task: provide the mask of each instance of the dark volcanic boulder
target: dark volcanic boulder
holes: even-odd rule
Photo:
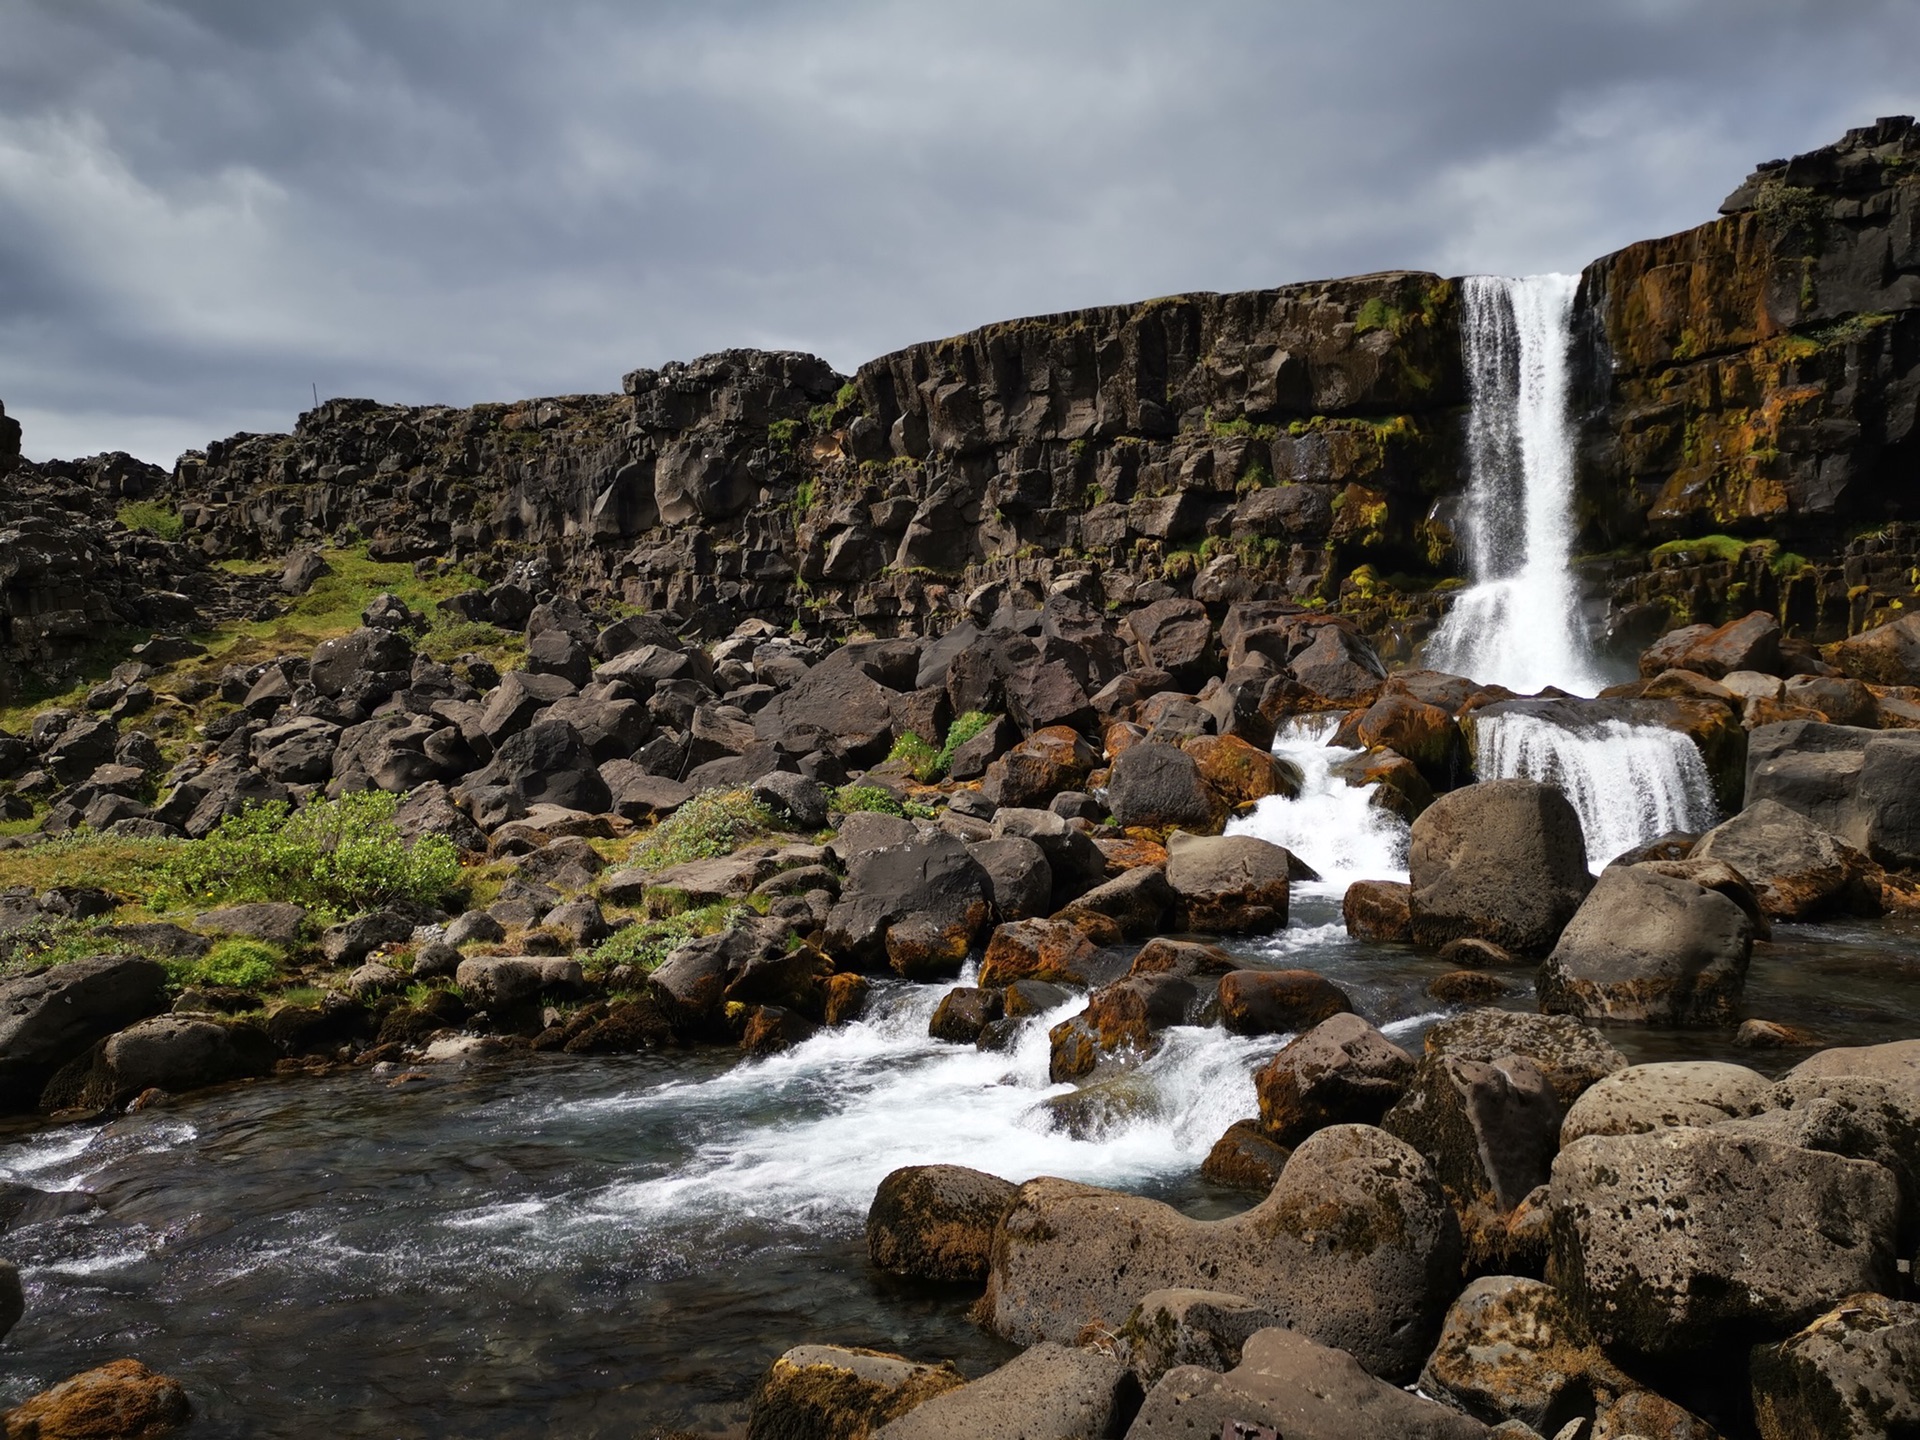
[[[150,1088],[176,1093],[218,1084],[242,1076],[266,1073],[274,1056],[263,1035],[247,1026],[238,1033],[258,1043],[249,1045],[226,1026],[189,1016],[165,1015],[149,1018],[106,1039],[86,1088],[85,1103],[119,1104]]]
[[[1427,1034],[1424,1053],[1493,1061],[1508,1055],[1524,1055],[1543,1067],[1562,1105],[1569,1106],[1590,1086],[1627,1066],[1626,1058],[1595,1029],[1569,1016],[1528,1014],[1488,1007],[1437,1023]]]
[[[1181,748],[1149,740],[1126,748],[1112,763],[1108,785],[1108,804],[1116,824],[1126,827],[1162,828],[1177,827],[1201,834],[1217,834],[1224,825],[1228,808],[1202,778],[1198,763]]]
[[[1440,797],[1413,823],[1409,855],[1411,928],[1415,942],[1435,948],[1461,935],[1490,940],[1519,955],[1538,956],[1548,953],[1594,883],[1586,868],[1585,845],[1578,816],[1558,788],[1517,779],[1480,782]]]
[[[309,681],[320,695],[338,696],[353,686],[359,677],[369,674],[408,674],[414,661],[412,646],[404,635],[394,630],[381,628],[363,628],[321,643],[314,651],[309,663]]]
[[[165,1008],[166,972],[158,963],[134,956],[104,956],[74,961],[0,982],[0,1106],[16,1111],[32,1108],[50,1074],[106,1035]]]
[[[1689,671],[1718,680],[1732,672],[1745,671],[1779,674],[1781,629],[1776,617],[1766,611],[1756,611],[1716,628],[1689,627],[1668,636],[1649,650],[1641,662],[1641,674],[1652,677],[1672,668]]]
[[[1121,625],[1132,641],[1139,666],[1168,672],[1183,689],[1196,691],[1216,668],[1212,626],[1204,606],[1196,600],[1171,598],[1154,602],[1130,614]]]
[[[1830,663],[1850,678],[1886,685],[1909,686],[1920,685],[1920,615],[1907,615],[1898,620],[1865,631],[1828,648],[1826,654]]]
[[[1010,1182],[971,1168],[949,1165],[917,1165],[894,1170],[880,1183],[868,1212],[866,1230],[869,1255],[875,1267],[890,1273],[928,1280],[976,1282],[986,1279],[994,1231],[1013,1204],[1019,1188]]]
[[[1356,881],[1349,885],[1343,897],[1343,918],[1349,934],[1358,939],[1385,941],[1408,941],[1411,937],[1410,886],[1403,882],[1385,881]]]
[[[959,838],[942,833],[933,837],[858,854],[849,859],[845,884],[825,926],[827,947],[842,958],[872,963],[887,953],[887,935],[896,922],[913,919],[958,942],[961,954],[984,933],[991,918],[990,877]]]
[[[1255,1076],[1262,1130],[1280,1145],[1295,1146],[1315,1131],[1337,1124],[1375,1124],[1403,1094],[1416,1068],[1413,1058],[1358,1015],[1345,1013],[1332,1016],[1288,1043]]]
[[[499,785],[510,789],[528,805],[547,804],[594,814],[607,812],[613,800],[590,751],[573,728],[562,721],[544,721],[508,739],[485,768],[469,778],[468,787]]]
[[[1300,969],[1283,970],[1233,970],[1221,978],[1219,986],[1220,1022],[1229,1032],[1242,1035],[1289,1034],[1310,1030],[1331,1016],[1352,1010],[1348,994],[1316,972]]]
[[[1166,878],[1176,897],[1176,920],[1184,930],[1220,934],[1259,933],[1286,927],[1292,858],[1285,849],[1257,837],[1245,835],[1206,837],[1178,834],[1169,839]]]
[[[836,737],[851,764],[869,766],[883,760],[893,740],[892,692],[855,664],[843,649],[807,672],[789,689],[774,698],[754,716],[753,734],[799,755],[817,747],[802,740],[803,733]]]
[[[898,1355],[869,1349],[803,1344],[787,1351],[774,1361],[753,1395],[745,1440],[829,1440],[841,1436],[866,1436],[934,1396],[962,1385],[963,1377],[948,1361],[937,1365],[920,1364]]]
[[[1037,731],[987,765],[981,792],[997,806],[1011,808],[1044,808],[1058,792],[1081,789],[1099,758],[1077,731],[1061,725]]]
[[[1540,971],[1539,985],[1542,1009],[1589,1018],[1669,1024],[1731,1024],[1741,995],[1754,939],[1753,922],[1735,901],[1684,878],[1662,874],[1653,864],[1607,868],[1568,925]]]
[[[1546,1073],[1526,1056],[1505,1056],[1490,1062],[1443,1055],[1422,1060],[1405,1094],[1381,1121],[1382,1128],[1408,1142],[1433,1162],[1440,1179],[1463,1212],[1489,1211],[1498,1216],[1506,1216],[1537,1186],[1545,1183],[1558,1143],[1563,1111]]]
[[[1876,913],[1879,907],[1877,888],[1869,885],[1869,866],[1864,856],[1836,836],[1774,800],[1761,800],[1703,836],[1693,849],[1692,858],[1718,860],[1732,867],[1753,886],[1763,911],[1773,919],[1804,920],[1832,913]]]

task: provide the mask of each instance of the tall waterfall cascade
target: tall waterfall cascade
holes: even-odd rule
[[[1429,666],[1529,694],[1551,685],[1573,694],[1592,695],[1601,687],[1579,612],[1579,596],[1570,565],[1574,534],[1574,442],[1568,412],[1571,323],[1578,276],[1549,274],[1518,278],[1474,276],[1463,281],[1463,345],[1469,391],[1467,533],[1471,586],[1459,594],[1425,650]]]
[[[1589,864],[1596,871],[1618,855],[1670,832],[1700,833],[1717,820],[1710,778],[1698,749],[1683,733],[1661,726],[1632,724],[1613,717],[1576,730],[1535,715],[1508,713],[1481,717],[1474,726],[1475,769],[1482,778],[1526,778],[1559,786],[1580,817]]]
[[[1284,847],[1318,872],[1324,881],[1341,888],[1354,879],[1404,879],[1409,831],[1405,822],[1371,802],[1376,785],[1352,786],[1333,770],[1340,762],[1360,756],[1363,752],[1328,744],[1341,723],[1337,715],[1313,715],[1291,719],[1282,724],[1273,746],[1274,753],[1296,765],[1303,776],[1297,798],[1272,795],[1260,799],[1252,812],[1228,823],[1226,834],[1247,834]]]

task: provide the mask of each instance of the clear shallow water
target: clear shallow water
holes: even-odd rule
[[[968,1292],[886,1280],[867,1267],[861,1227],[874,1184],[897,1164],[951,1160],[1018,1179],[1053,1173],[1159,1196],[1196,1215],[1224,1215],[1248,1202],[1197,1180],[1198,1162],[1229,1122],[1254,1112],[1251,1072],[1283,1042],[1176,1030],[1106,1130],[1078,1140],[1052,1127],[1046,1101],[1071,1089],[1046,1085],[1042,1018],[1016,1053],[995,1056],[927,1040],[924,1027],[942,987],[890,987],[871,1022],[825,1035],[787,1055],[745,1064],[724,1053],[576,1060],[535,1058],[399,1084],[365,1073],[246,1086],[96,1125],[48,1131],[0,1146],[0,1179],[93,1193],[97,1209],[14,1229],[3,1240],[28,1284],[28,1316],[0,1349],[0,1397],[12,1401],[91,1364],[130,1354],[183,1380],[200,1409],[193,1435],[492,1436],[647,1436],[657,1427],[718,1430],[742,1421],[751,1388],[774,1354],[806,1341],[876,1345],[982,1372],[1011,1352],[967,1323]],[[1747,1009],[1847,1044],[1920,1035],[1920,930],[1855,924],[1790,930],[1756,952]],[[1353,942],[1338,922],[1338,885],[1299,885],[1289,930],[1236,945],[1249,963],[1316,968],[1345,986],[1359,1010],[1412,1050],[1445,1012],[1424,991],[1445,967],[1404,947]],[[1726,1058],[1778,1071],[1798,1056],[1736,1051],[1728,1034],[1610,1030],[1630,1059]],[[1515,971],[1508,1005],[1531,1009],[1530,971]]]

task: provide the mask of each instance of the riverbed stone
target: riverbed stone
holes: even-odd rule
[[[1427,1034],[1424,1051],[1428,1056],[1445,1054],[1489,1062],[1506,1055],[1525,1055],[1541,1066],[1563,1106],[1570,1106],[1592,1083],[1627,1066],[1627,1059],[1595,1029],[1570,1016],[1529,1014],[1487,1007],[1437,1023]]]
[[[1687,878],[1666,874],[1651,866],[1608,867],[1569,922],[1540,970],[1538,985],[1543,1010],[1621,1022],[1719,1026],[1731,1024],[1742,995],[1754,938],[1753,922],[1736,902]]]
[[[1409,852],[1411,930],[1416,943],[1435,948],[1463,934],[1488,939],[1517,954],[1536,957],[1548,953],[1594,883],[1586,867],[1585,842],[1577,814],[1557,787],[1515,779],[1479,782],[1439,797],[1413,824]]]
[[[0,982],[0,1109],[31,1110],[52,1073],[110,1033],[166,1009],[166,971],[157,963],[139,956],[121,955],[81,959]]]
[[[1460,1251],[1459,1225],[1430,1164],[1408,1145],[1371,1126],[1342,1125],[1320,1131],[1300,1144],[1266,1201],[1240,1215],[1217,1221],[1195,1221],[1156,1201],[1050,1178],[1027,1182],[995,1237],[985,1313],[996,1333],[1019,1342],[1078,1337],[1088,1326],[1116,1330],[1144,1294],[1153,1289],[1203,1286],[1227,1290],[1269,1305],[1302,1335],[1346,1348],[1370,1369],[1388,1378],[1410,1378],[1424,1359],[1457,1279]]]
[[[1057,912],[1053,918],[1077,926],[1098,944],[1115,944],[1128,939],[1143,939],[1166,927],[1177,899],[1160,868],[1143,864],[1094,887]]]
[[[1636,1387],[1608,1358],[1553,1287],[1533,1278],[1487,1275],[1472,1281],[1449,1308],[1437,1343],[1420,1376],[1420,1390],[1490,1425],[1517,1420],[1549,1436],[1593,1403],[1597,1395],[1619,1394]]]
[[[1115,1349],[1145,1388],[1151,1388],[1166,1372],[1180,1366],[1196,1366],[1215,1371],[1227,1371],[1240,1363],[1243,1347],[1252,1335],[1277,1323],[1277,1317],[1266,1307],[1243,1296],[1213,1290],[1169,1288],[1148,1293],[1134,1309],[1119,1333]]]
[[[1201,1167],[1201,1176],[1214,1184],[1264,1195],[1273,1188],[1292,1153],[1289,1148],[1276,1143],[1264,1134],[1257,1119],[1249,1118],[1234,1123],[1211,1148]]]
[[[1317,1130],[1340,1124],[1376,1125],[1404,1092],[1415,1071],[1415,1059],[1358,1015],[1346,1012],[1326,1019],[1286,1045],[1254,1076],[1263,1132],[1278,1145],[1295,1146]]]
[[[1404,882],[1363,880],[1350,883],[1343,897],[1343,918],[1349,934],[1358,939],[1404,943],[1412,938],[1410,903],[1411,887]]]
[[[1291,856],[1284,848],[1253,836],[1195,836],[1177,832],[1168,839],[1165,877],[1176,898],[1175,915],[1180,928],[1203,933],[1228,934],[1263,933],[1287,925]]]
[[[156,1440],[174,1433],[190,1419],[191,1409],[185,1389],[174,1379],[154,1372],[136,1360],[123,1358],[89,1370],[48,1388],[5,1413],[0,1422],[8,1436],[39,1440]]]
[[[1564,1112],[1543,1069],[1527,1056],[1510,1055],[1484,1061],[1443,1054],[1426,1057],[1417,1068],[1405,1094],[1380,1122],[1383,1129],[1407,1141],[1434,1163],[1436,1172],[1464,1216],[1490,1213],[1503,1219],[1537,1186],[1547,1181]]]
[[[1671,1357],[1783,1337],[1824,1311],[1837,1295],[1890,1290],[1896,1281],[1894,1244],[1900,1192],[1892,1173],[1876,1164],[1714,1128],[1677,1127],[1637,1135],[1591,1135],[1563,1149],[1553,1163],[1550,1193],[1552,1268],[1556,1286],[1604,1346],[1641,1355]]]
[[[1731,866],[1752,884],[1763,911],[1772,919],[1792,921],[1813,919],[1829,913],[1878,913],[1878,888],[1871,886],[1867,858],[1844,841],[1775,800],[1763,799],[1749,805],[1737,815],[1706,833],[1696,845],[1691,858],[1719,860]]]
[[[1895,1300],[1879,1294],[1863,1293],[1847,1297],[1784,1341],[1756,1346],[1750,1360],[1755,1421],[1763,1440],[1873,1440],[1920,1433],[1920,1304]]]
[[[1001,1018],[1004,1008],[1003,992],[978,987],[958,986],[946,993],[937,1007],[929,1023],[928,1033],[932,1038],[959,1044],[973,1044],[987,1025]]]
[[[1239,969],[1220,977],[1218,994],[1222,1027],[1239,1036],[1294,1034],[1312,1029],[1331,1016],[1353,1010],[1347,992],[1314,971],[1301,969],[1271,970]]]
[[[980,973],[980,984],[993,989],[1027,979],[1087,986],[1091,978],[1090,964],[1095,958],[1095,947],[1084,931],[1067,921],[1032,918],[998,925],[989,938]]]
[[[779,1355],[763,1377],[751,1400],[746,1440],[863,1440],[875,1429],[934,1396],[964,1384],[964,1377],[948,1362],[930,1366],[896,1354],[863,1348],[804,1344]]]
[[[1759,1073],[1745,1067],[1718,1062],[1696,1061],[1634,1065],[1605,1077],[1583,1093],[1568,1110],[1561,1127],[1560,1143],[1563,1147],[1592,1134],[1636,1134],[1673,1126],[1705,1126],[1755,1113],[1762,1108],[1771,1083]]]
[[[926,1280],[976,1283],[986,1279],[994,1231],[1013,1205],[1019,1187],[1008,1181],[975,1169],[952,1165],[913,1165],[894,1170],[880,1182],[865,1221],[868,1252],[874,1266],[886,1272]]]
[[[873,1432],[873,1440],[1092,1440],[1121,1433],[1139,1405],[1139,1384],[1119,1360],[1099,1351],[1042,1342],[974,1382],[941,1393]]]
[[[570,958],[543,956],[464,958],[456,969],[456,982],[478,1005],[507,1008],[530,1002],[544,993],[574,994],[584,985],[584,976],[579,962]]]
[[[1490,1432],[1482,1422],[1370,1375],[1351,1355],[1288,1328],[1268,1328],[1256,1332],[1244,1342],[1240,1363],[1224,1374],[1194,1365],[1170,1369],[1151,1390],[1127,1435],[1129,1440],[1178,1440],[1262,1432],[1301,1440],[1486,1440]]]

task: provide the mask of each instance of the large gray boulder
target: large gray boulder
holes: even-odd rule
[[[1439,797],[1412,825],[1409,853],[1411,930],[1416,943],[1435,948],[1461,936],[1487,939],[1520,956],[1545,956],[1594,884],[1586,865],[1585,845],[1578,816],[1557,787],[1515,779],[1479,782]]]
[[[154,1016],[108,1038],[99,1056],[114,1093],[94,1097],[117,1102],[151,1088],[176,1093],[216,1084],[259,1070],[246,1050],[234,1043],[233,1034],[226,1026],[185,1015]]]
[[[1348,1012],[1330,1017],[1286,1044],[1255,1076],[1262,1131],[1279,1145],[1294,1146],[1318,1130],[1337,1124],[1376,1124],[1406,1090],[1416,1068],[1414,1058],[1359,1016]]]
[[[1894,1175],[1879,1165],[1749,1135],[1732,1134],[1721,1128],[1668,1128],[1637,1135],[1591,1135],[1563,1149],[1553,1164],[1550,1186],[1551,1263],[1555,1284],[1603,1345],[1639,1355],[1672,1357],[1784,1336],[1822,1312],[1839,1295],[1891,1289],[1897,1278],[1894,1247],[1900,1198]]]
[[[1430,1056],[1445,1055],[1490,1062],[1508,1055],[1523,1055],[1535,1061],[1546,1074],[1563,1106],[1571,1106],[1581,1093],[1607,1075],[1627,1068],[1627,1059],[1595,1029],[1569,1016],[1530,1014],[1485,1007],[1439,1023],[1426,1034],[1425,1053]]]
[[[1421,1061],[1405,1094],[1381,1121],[1381,1128],[1407,1142],[1433,1162],[1439,1178],[1460,1210],[1506,1216],[1538,1185],[1546,1182],[1557,1147],[1563,1109],[1544,1070],[1527,1056],[1509,1055],[1487,1061],[1437,1054]]]
[[[1271,1309],[1241,1296],[1218,1291],[1176,1288],[1149,1292],[1135,1308],[1120,1332],[1115,1348],[1144,1386],[1150,1388],[1169,1371],[1180,1366],[1196,1366],[1215,1371],[1227,1371],[1240,1363],[1244,1345],[1251,1336],[1278,1323]]]
[[[1169,1371],[1152,1389],[1127,1434],[1128,1440],[1187,1440],[1254,1433],[1250,1426],[1293,1440],[1483,1440],[1491,1433],[1482,1422],[1374,1377],[1343,1351],[1325,1346],[1293,1330],[1272,1327],[1255,1333],[1244,1345],[1240,1363],[1224,1374],[1190,1365]]]
[[[1871,886],[1867,859],[1844,841],[1774,799],[1752,803],[1734,817],[1706,833],[1694,847],[1691,858],[1724,861],[1752,884],[1764,912],[1771,918],[1790,921],[1814,919],[1830,913],[1876,913],[1879,907],[1877,887]]]
[[[1204,782],[1196,759],[1178,747],[1153,740],[1131,745],[1116,757],[1110,769],[1107,801],[1115,823],[1124,827],[1179,827],[1202,834],[1217,834],[1226,818],[1226,807]]]
[[[1817,1053],[1792,1069],[1760,1097],[1758,1119],[1778,1111],[1796,1119],[1796,1142],[1885,1165],[1901,1183],[1903,1251],[1920,1241],[1920,1039],[1861,1047],[1838,1047]]]
[[[567,995],[577,993],[585,982],[580,962],[564,957],[526,956],[467,958],[458,963],[456,982],[478,1006],[507,1008],[531,1002],[544,993]]]
[[[1608,867],[1570,921],[1540,971],[1539,988],[1542,1009],[1594,1019],[1665,1024],[1731,1024],[1741,996],[1754,938],[1752,921],[1732,899],[1685,878],[1664,874],[1650,865]]]
[[[1287,923],[1291,858],[1286,849],[1251,835],[1199,836],[1177,833],[1169,838],[1165,876],[1176,897],[1176,922],[1185,930],[1219,934],[1258,933],[1284,928]]]
[[[1139,1404],[1138,1385],[1121,1361],[1098,1351],[1042,1342],[982,1378],[937,1395],[871,1433],[873,1440],[1096,1440],[1121,1434]]]
[[[1757,1346],[1751,1354],[1750,1369],[1755,1419],[1762,1440],[1888,1440],[1892,1437],[1920,1435],[1920,1305],[1866,1292],[1845,1298],[1785,1341]]]
[[[1554,1288],[1536,1279],[1511,1276],[1483,1276],[1471,1282],[1449,1309],[1437,1343],[1420,1376],[1419,1389],[1492,1426],[1514,1420],[1551,1435],[1565,1418],[1591,1405],[1597,1396],[1634,1389],[1633,1382],[1606,1358]]]
[[[848,860],[846,881],[825,925],[828,951],[845,959],[871,963],[887,955],[888,932],[898,923],[910,919],[925,926],[963,954],[984,933],[991,921],[990,876],[959,838],[940,832],[930,837],[856,854]]]
[[[1116,1331],[1148,1291],[1184,1287],[1218,1288],[1267,1306],[1302,1335],[1347,1349],[1372,1371],[1392,1379],[1410,1378],[1426,1355],[1442,1312],[1457,1283],[1460,1248],[1459,1226],[1430,1164],[1412,1148],[1373,1127],[1348,1125],[1323,1129],[1300,1144],[1265,1202],[1242,1214],[1219,1221],[1196,1221],[1159,1202],[1047,1177],[1026,1183],[995,1239],[985,1311],[995,1332],[1021,1343],[1077,1337],[1090,1326]]]
[[[1559,1138],[1563,1147],[1589,1135],[1637,1134],[1677,1126],[1707,1126],[1753,1114],[1763,1107],[1771,1082],[1754,1070],[1722,1062],[1692,1061],[1635,1065],[1606,1076],[1583,1093],[1567,1112]]]
[[[0,982],[0,1106],[12,1111],[31,1110],[52,1073],[105,1036],[166,1008],[166,972],[159,963],[128,954],[81,959]]]
[[[527,805],[549,804],[590,814],[607,813],[613,798],[592,754],[573,727],[562,721],[543,721],[505,740],[488,765],[468,778],[467,787],[500,786],[508,789]]]
[[[866,1219],[867,1250],[874,1265],[886,1272],[927,1280],[975,1282],[986,1278],[994,1231],[1013,1205],[1018,1189],[1012,1182],[968,1167],[949,1165],[921,1165],[898,1168],[885,1177],[877,1189]]]

